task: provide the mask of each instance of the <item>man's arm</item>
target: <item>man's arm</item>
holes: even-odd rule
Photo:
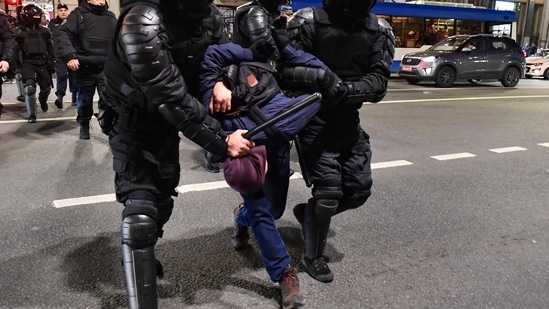
[[[59,28],[57,37],[55,38],[56,42],[56,46],[57,52],[62,58],[66,62],[74,59],[78,59],[78,56],[74,47],[72,44],[73,39],[78,37],[80,12],[75,8],[68,16],[65,23],[62,24]]]

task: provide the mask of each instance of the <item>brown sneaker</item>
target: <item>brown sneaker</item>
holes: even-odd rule
[[[294,267],[288,267],[283,273],[280,279],[279,284],[281,290],[282,300],[282,304],[284,309],[289,309],[302,308],[304,305],[304,299],[299,287],[299,281],[297,271]]]

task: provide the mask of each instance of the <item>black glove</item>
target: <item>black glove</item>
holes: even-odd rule
[[[332,99],[338,96],[340,91],[339,87],[343,84],[341,79],[337,75],[331,71],[325,71],[324,75],[319,77],[317,80],[317,84],[323,97],[328,99]]]
[[[326,71],[323,77],[317,79],[317,84],[323,97],[322,103],[330,105],[338,105],[344,97],[345,98],[349,93],[349,88],[336,74],[331,71]]]
[[[54,61],[50,61],[49,65],[48,63],[48,67],[47,69],[49,73],[50,74],[54,74],[56,71],[56,62]]]
[[[116,122],[117,118],[117,114],[110,108],[108,107],[105,109],[99,109],[98,113],[94,114],[96,117],[98,121],[100,127],[103,134],[108,135],[111,130]]]
[[[276,44],[276,47],[281,51],[283,51],[286,46],[290,44],[290,40],[285,29],[276,29],[275,27],[271,27],[271,33],[274,40]]]
[[[287,20],[286,16],[279,15],[273,22],[272,25],[276,30],[285,30],[287,25]]]
[[[254,60],[264,60],[268,59],[277,51],[275,42],[274,41],[272,37],[271,36],[268,38],[266,38],[255,41],[249,49],[252,51]]]

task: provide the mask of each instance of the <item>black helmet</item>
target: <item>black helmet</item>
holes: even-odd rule
[[[377,0],[322,0],[323,7],[327,12],[331,19],[344,21],[349,22],[353,20],[366,18],[369,14],[372,7],[376,4]]]
[[[41,15],[43,14],[43,10],[39,7],[33,4],[28,4],[22,8],[20,15],[21,21],[25,26],[36,26],[40,24],[41,20]]]
[[[290,4],[291,2],[291,0],[257,0],[261,5],[263,7],[269,12],[272,13],[277,13],[279,5],[283,5]]]

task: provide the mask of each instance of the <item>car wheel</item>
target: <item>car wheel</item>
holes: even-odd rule
[[[519,81],[521,75],[519,69],[515,67],[508,67],[510,68],[506,69],[503,75],[501,82],[504,87],[513,87],[517,85]]]
[[[530,79],[534,76],[531,75],[525,75],[525,78]]]
[[[472,84],[478,84],[482,82],[482,79],[469,79],[468,82]]]
[[[545,70],[543,75],[544,79],[549,79],[549,68]]]
[[[438,87],[447,88],[452,87],[456,79],[456,73],[453,68],[452,68],[448,66],[443,66],[438,72],[436,76],[435,82]]]
[[[421,81],[418,79],[409,78],[405,80],[410,84],[417,84]]]

